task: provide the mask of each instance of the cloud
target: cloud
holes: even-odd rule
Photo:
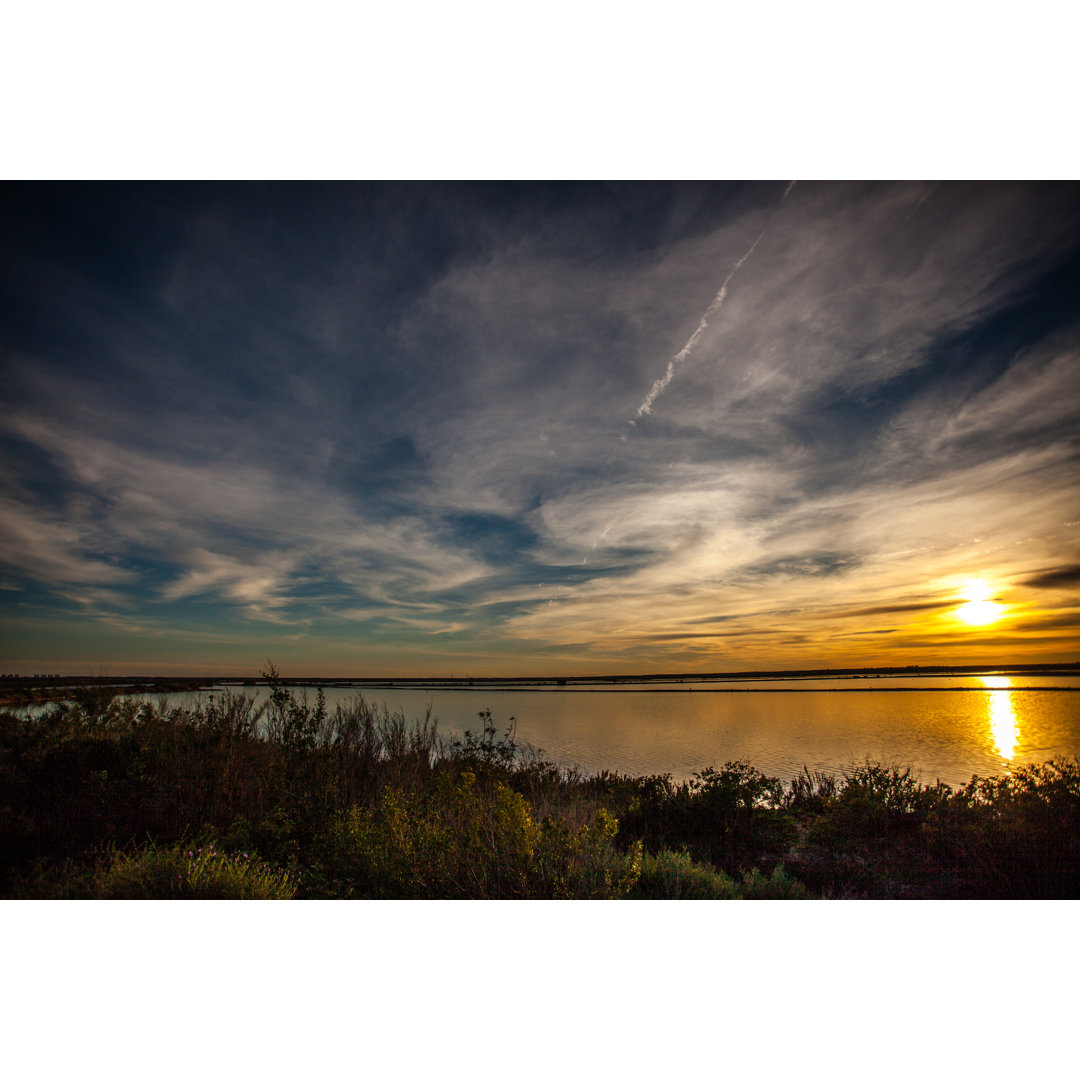
[[[76,523],[36,512],[31,508],[7,498],[0,499],[0,562],[36,580],[59,583],[116,584],[131,582],[135,577],[129,570],[103,559],[99,547],[88,543],[89,537]]]
[[[1043,571],[1022,581],[1026,586],[1042,589],[1053,589],[1070,588],[1080,584],[1080,564],[1058,567]]]
[[[849,609],[842,611],[829,610],[821,613],[821,618],[854,617],[885,614],[907,614],[913,612],[921,612],[947,609],[955,606],[955,601],[951,600],[892,604]]]
[[[40,329],[13,349],[6,373],[13,403],[0,428],[17,470],[0,486],[0,528],[13,588],[32,578],[77,602],[72,585],[103,587],[164,622],[199,609],[334,633],[463,634],[475,648],[623,652],[664,640],[703,657],[720,630],[749,651],[820,634],[827,613],[851,620],[930,615],[959,578],[981,571],[1030,586],[1080,557],[1075,532],[1078,339],[1058,277],[1075,244],[1078,211],[1068,189],[1001,185],[801,185],[778,200],[777,185],[724,188],[362,188],[328,196],[328,209],[275,189],[245,198],[230,189],[191,210],[179,209],[145,285],[119,287],[116,278],[36,255],[34,300],[45,326],[50,282],[62,313],[62,346]],[[673,357],[657,380],[657,357]]]
[[[742,571],[745,575],[768,577],[778,576],[786,578],[795,577],[827,577],[847,572],[858,567],[861,561],[860,555],[852,553],[827,551],[810,551],[795,557],[780,558],[749,566]]]
[[[204,550],[187,552],[185,558],[188,568],[161,591],[164,600],[173,600],[214,591],[245,605],[255,613],[281,606],[286,602],[281,593],[286,588],[290,572],[295,568],[295,559],[278,555],[263,557],[251,563]]]
[[[6,527],[18,568],[44,581],[65,580],[134,583],[136,572],[100,561],[102,551],[115,561],[148,560],[171,568],[157,593],[164,602],[212,594],[262,617],[304,600],[303,591],[313,577],[324,581],[324,591],[336,581],[348,595],[367,594],[389,603],[408,605],[411,596],[445,589],[476,577],[483,569],[466,555],[447,549],[431,526],[413,515],[390,521],[370,519],[341,492],[310,484],[251,459],[221,463],[172,460],[176,447],[164,446],[164,453],[126,447],[75,426],[22,414],[8,419],[8,430],[47,454],[72,485],[52,514],[61,520],[49,525],[38,512],[10,500],[0,508],[0,528]]]

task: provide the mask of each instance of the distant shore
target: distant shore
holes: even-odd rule
[[[758,670],[734,672],[569,676],[487,677],[302,677],[286,679],[290,686],[352,688],[358,691],[398,689],[516,691],[635,692],[643,688],[662,693],[723,692],[727,693],[804,692],[798,687],[734,687],[727,684],[738,682],[789,682],[826,679],[899,678],[994,675],[1021,676],[1080,675],[1080,662],[1064,664],[962,665],[916,665],[893,667]],[[120,695],[145,694],[197,693],[218,685],[255,689],[267,686],[266,678],[197,676],[155,676],[5,675],[0,678],[0,708],[66,700],[74,689],[95,689]],[[919,691],[920,687],[831,687],[828,692]],[[947,687],[934,690],[979,691],[977,687]],[[1041,690],[1075,691],[1076,687],[1037,687]],[[1022,684],[1009,689],[1026,690]]]

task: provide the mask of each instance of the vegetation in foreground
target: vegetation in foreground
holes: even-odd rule
[[[684,784],[665,776],[584,775],[559,769],[481,714],[480,732],[446,739],[430,715],[412,723],[359,697],[330,711],[320,690],[313,700],[289,692],[271,668],[269,701],[231,693],[189,709],[89,693],[34,720],[0,712],[0,897],[35,899],[276,899],[295,898],[524,899],[1077,898],[1080,894],[1080,761],[1053,761],[952,789],[945,784],[921,785],[904,769],[868,762],[838,778],[806,772],[787,785],[742,761],[706,769]]]

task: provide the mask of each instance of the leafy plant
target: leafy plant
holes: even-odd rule
[[[256,855],[223,852],[212,847],[188,848],[176,844],[163,849],[151,845],[130,854],[114,853],[103,863],[82,874],[42,877],[31,890],[38,898],[116,900],[195,899],[218,900],[292,899],[297,891],[297,880],[283,869],[269,866]]]
[[[626,894],[636,878],[637,850],[623,855],[611,846],[618,822],[600,808],[590,824],[575,828],[551,816],[536,824],[526,799],[499,780],[486,787],[468,770],[453,780],[446,776],[431,792],[417,793],[388,788],[376,809],[352,808],[338,816],[320,840],[320,871],[336,884],[338,894],[394,898],[504,898],[613,897]]]

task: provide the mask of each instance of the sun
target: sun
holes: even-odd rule
[[[973,579],[967,583],[961,591],[961,596],[967,601],[954,612],[957,618],[972,626],[983,626],[996,622],[1003,614],[1005,610],[1004,606],[993,599],[993,590],[984,579]]]

